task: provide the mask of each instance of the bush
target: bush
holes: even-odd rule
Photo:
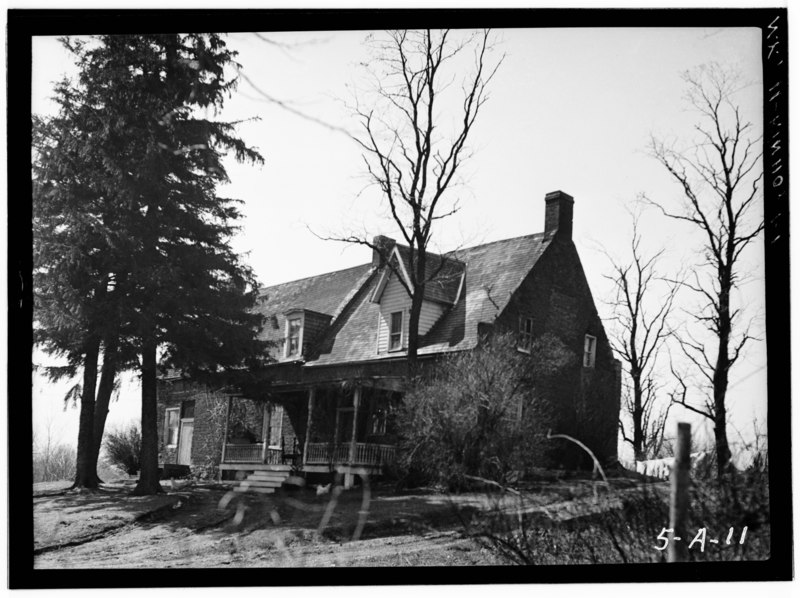
[[[107,433],[103,442],[107,462],[114,466],[118,467],[131,476],[139,472],[140,468],[141,434],[138,424],[132,424],[126,429],[118,428],[108,432]]]
[[[524,498],[519,494],[519,510],[509,509],[507,504],[495,498],[495,509],[482,513],[476,513],[471,521],[465,523],[468,533],[477,541],[508,562],[518,564],[584,564],[665,562],[667,551],[654,549],[660,543],[656,538],[662,528],[669,527],[669,494],[667,484],[644,484],[626,491],[602,492],[594,501],[588,496],[582,508],[589,513],[560,521],[525,507]],[[688,550],[689,561],[717,561],[762,560],[770,557],[770,523],[768,487],[768,473],[758,465],[747,470],[730,472],[721,480],[714,478],[693,478],[687,527],[690,543],[705,527],[706,541],[701,552],[699,541]],[[748,529],[744,542],[739,542],[745,525]],[[725,540],[733,527],[731,544]],[[707,539],[717,539],[719,543],[711,543]],[[587,506],[596,508],[594,513]]]
[[[61,443],[54,443],[49,441],[40,446],[35,446],[33,456],[33,482],[48,482],[74,479],[76,463],[76,449],[72,446]]]
[[[515,349],[513,335],[498,335],[487,340],[475,351],[459,353],[445,357],[431,373],[407,393],[398,413],[397,422],[401,438],[398,465],[401,482],[408,486],[433,484],[455,492],[472,486],[476,477],[503,483],[535,463],[542,453],[548,420],[540,404],[536,400],[532,383],[534,363],[530,356]]]

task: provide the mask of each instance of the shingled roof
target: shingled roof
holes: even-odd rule
[[[285,312],[295,309],[302,309],[328,315],[335,320],[346,306],[350,300],[364,285],[373,273],[372,264],[365,264],[359,266],[268,287],[261,288],[259,293],[260,297],[257,310],[267,318],[261,336],[262,340],[279,341],[284,337]]]
[[[503,240],[477,246],[457,252],[458,258],[466,264],[466,275],[462,292],[456,305],[440,319],[423,339],[418,354],[473,348],[478,341],[478,323],[493,323],[507,305],[514,293],[545,251],[554,236],[550,234],[541,233]]]
[[[446,259],[441,285],[435,286],[431,296],[452,306],[420,341],[419,355],[473,348],[478,341],[478,323],[492,323],[507,305],[513,294],[550,244],[553,236],[544,232],[480,245],[435,257]],[[396,358],[397,354],[376,354],[376,339],[379,305],[370,301],[370,296],[380,281],[372,262],[344,270],[324,274],[261,289],[258,311],[268,317],[261,338],[279,342],[284,336],[285,313],[294,309],[302,309],[332,316],[330,330],[322,337],[316,354],[308,357],[307,365],[312,366],[391,358]],[[407,247],[397,246],[405,262],[409,251]],[[439,263],[432,259],[430,268],[437,268]],[[462,287],[461,275],[466,272]]]
[[[549,245],[552,237],[543,233],[499,241],[461,250],[444,256],[467,268],[463,289],[456,302],[420,341],[419,355],[473,348],[478,341],[478,323],[492,323],[505,307],[513,294]],[[376,354],[376,326],[380,306],[368,300],[378,280],[375,276],[355,298],[338,325],[333,327],[320,347],[319,353],[306,364],[310,366],[393,358],[397,354]]]
[[[461,284],[462,275],[465,269],[465,264],[454,256],[454,254],[442,256],[431,252],[426,252],[425,278],[428,282],[425,287],[424,299],[452,305],[457,299],[456,294]],[[397,245],[396,249],[401,258],[404,267],[407,272],[412,268],[411,259],[412,252],[408,246]]]

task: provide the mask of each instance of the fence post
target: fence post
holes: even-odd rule
[[[675,459],[671,475],[670,512],[670,526],[673,530],[668,548],[667,562],[682,562],[688,560],[688,545],[691,539],[688,537],[687,518],[689,507],[691,428],[689,423],[678,423],[677,437],[675,449]]]

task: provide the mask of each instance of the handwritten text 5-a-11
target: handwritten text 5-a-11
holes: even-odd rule
[[[704,527],[699,529],[690,542],[688,548],[691,549],[699,547],[700,551],[704,552],[707,543],[716,545],[721,543],[718,538],[707,538],[707,528]],[[657,550],[662,551],[668,547],[670,540],[675,541],[684,541],[688,540],[679,536],[669,536],[675,531],[671,528],[663,528],[656,539],[664,544],[653,547]],[[723,544],[728,545],[733,544],[734,538],[734,527],[730,527],[726,538]],[[738,544],[744,544],[747,533],[748,527],[744,526],[738,538]]]

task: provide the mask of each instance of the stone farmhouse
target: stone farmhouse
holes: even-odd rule
[[[356,473],[382,474],[394,458],[397,437],[389,416],[393,405],[402,399],[406,361],[410,299],[399,281],[409,263],[409,249],[386,237],[376,237],[373,244],[382,248],[364,265],[260,289],[259,310],[267,317],[262,336],[273,343],[273,361],[255,383],[234,393],[207,388],[173,375],[159,381],[160,460],[167,468],[176,464],[198,468],[218,464],[223,476],[248,477],[253,488],[271,492],[294,470],[307,474],[341,471],[348,486]],[[495,331],[514,331],[519,351],[530,352],[532,341],[544,334],[553,334],[574,357],[573,364],[541,399],[552,403],[556,417],[553,431],[577,436],[604,462],[615,461],[620,394],[620,364],[614,359],[572,238],[573,198],[560,190],[545,196],[545,230],[540,233],[484,244],[443,255],[429,254],[428,264],[438,272],[435,282],[427,285],[420,323],[419,366],[436,367],[436,359],[451,352],[473,350],[485,334]],[[388,254],[395,267],[391,269],[384,261]]]

